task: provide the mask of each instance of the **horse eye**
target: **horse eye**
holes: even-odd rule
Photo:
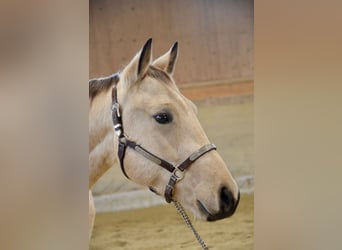
[[[172,122],[172,115],[168,113],[164,112],[160,113],[159,113],[155,115],[154,114],[154,118],[158,123],[162,124],[166,124]]]

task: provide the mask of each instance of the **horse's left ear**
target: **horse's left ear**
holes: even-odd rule
[[[174,71],[174,69],[178,54],[178,42],[176,42],[168,52],[156,59],[153,63],[154,66],[162,70],[163,70],[172,75]]]

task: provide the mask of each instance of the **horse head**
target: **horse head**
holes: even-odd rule
[[[204,145],[210,143],[197,117],[197,108],[191,101],[182,95],[174,81],[173,76],[178,54],[178,43],[174,44],[170,50],[156,60],[152,60],[152,42],[150,38],[144,46],[121,72],[117,84],[117,99],[120,104],[120,109],[124,131],[128,138],[148,151],[173,165],[177,166]],[[182,180],[177,180],[172,195],[172,199],[176,200],[200,219],[212,221],[228,217],[234,213],[239,200],[239,189],[226,164],[216,150],[210,150],[194,161],[188,169],[182,173]],[[125,174],[133,181],[150,188],[157,194],[164,196],[166,185],[169,181],[172,173],[161,167],[148,157],[138,153],[131,148],[127,148],[123,161]]]

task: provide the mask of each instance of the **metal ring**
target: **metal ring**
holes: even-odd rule
[[[179,181],[183,179],[185,174],[184,172],[177,168],[173,171],[173,175],[177,178],[177,181]]]

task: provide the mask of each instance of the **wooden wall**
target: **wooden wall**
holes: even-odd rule
[[[153,37],[153,53],[155,58],[168,50],[174,41],[179,41],[179,56],[175,74],[175,78],[178,83],[190,83],[222,80],[229,81],[253,79],[253,0],[175,0],[171,1],[165,0],[90,0],[90,78],[108,75],[121,69],[138,51],[149,37]]]

